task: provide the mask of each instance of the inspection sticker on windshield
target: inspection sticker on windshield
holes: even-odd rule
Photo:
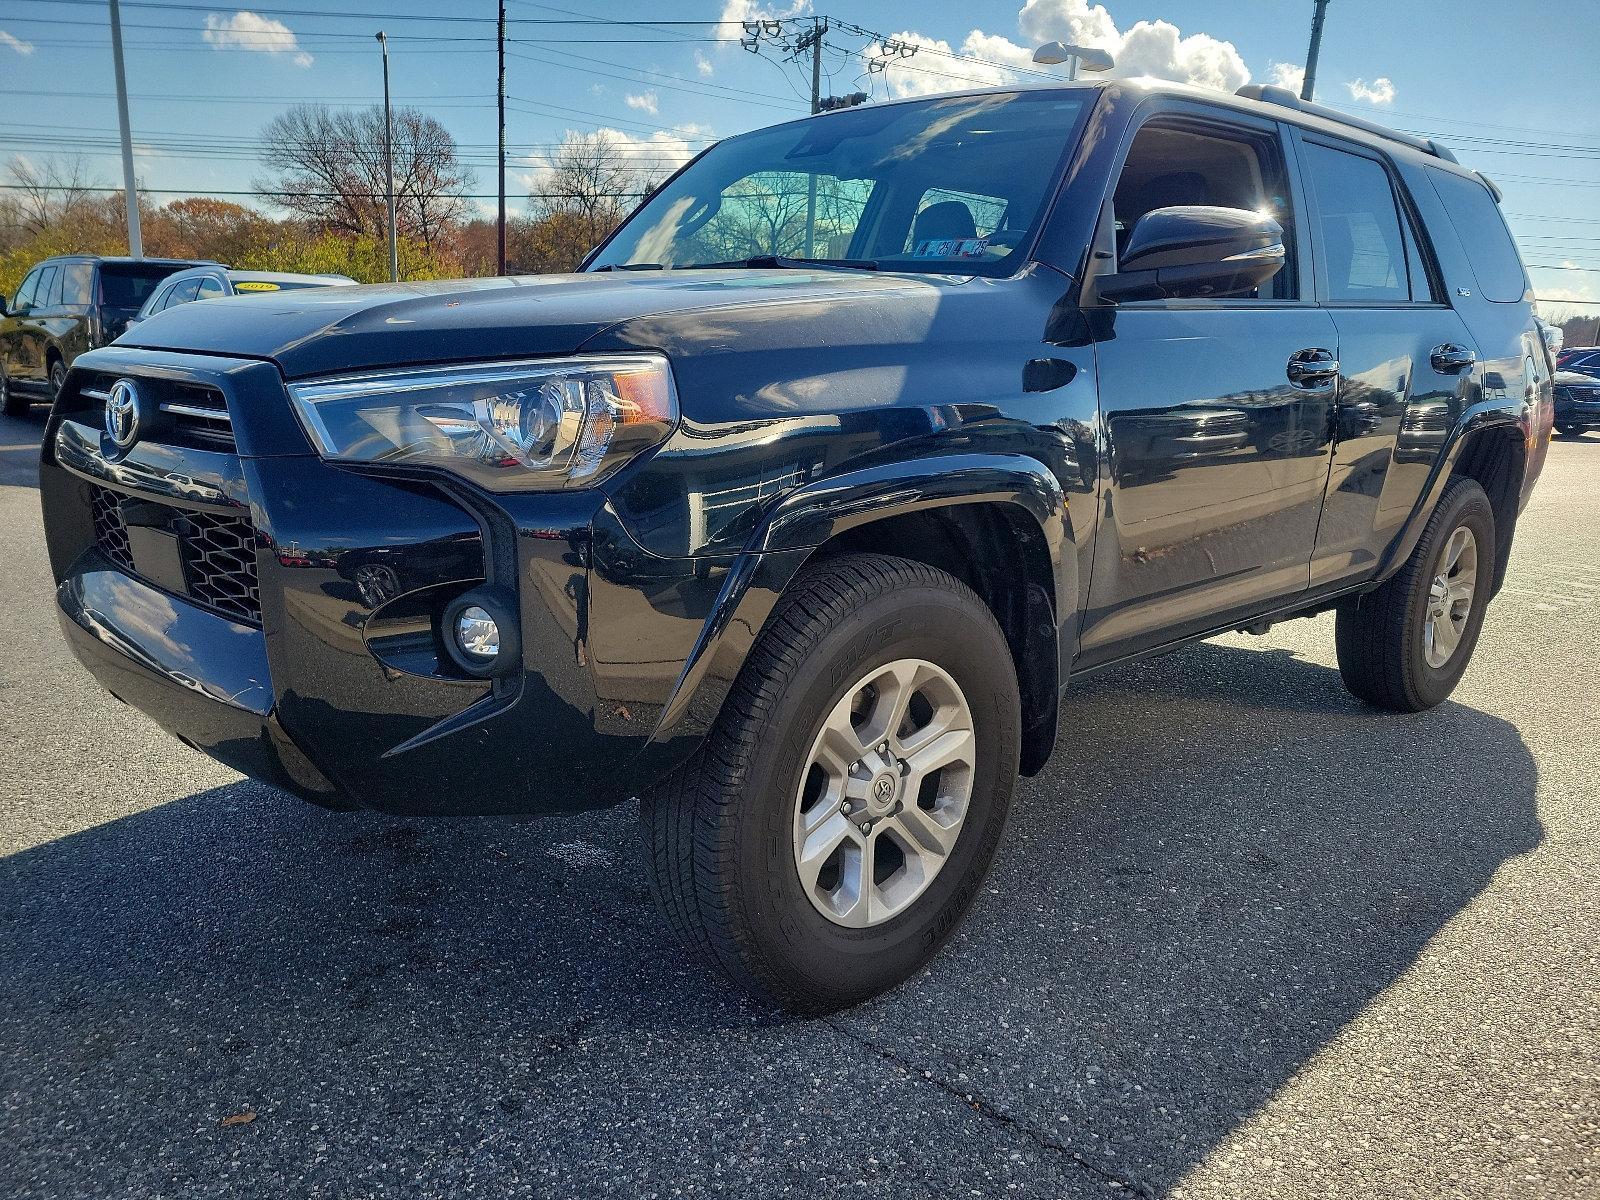
[[[950,258],[981,257],[988,244],[988,237],[963,238],[927,239],[917,243],[913,251],[913,257],[922,258]]]

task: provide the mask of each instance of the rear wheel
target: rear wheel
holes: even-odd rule
[[[1479,483],[1466,477],[1451,480],[1406,565],[1379,588],[1341,606],[1336,617],[1336,650],[1341,675],[1349,691],[1367,703],[1389,710],[1415,712],[1436,706],[1450,695],[1469,663],[1484,620],[1496,558],[1496,534],[1492,508]]]
[[[977,891],[995,852],[1008,811],[1020,750],[1019,698],[1009,648],[989,609],[959,580],[919,563],[880,555],[845,555],[812,568],[790,590],[746,663],[705,745],[688,763],[644,799],[641,816],[651,882],[663,913],[679,935],[731,979],[764,999],[800,1013],[829,1012],[879,994],[920,969],[953,932]]]
[[[53,405],[64,389],[67,375],[67,369],[62,359],[56,358],[51,361],[49,368],[49,402]]]

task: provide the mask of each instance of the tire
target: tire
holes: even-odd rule
[[[51,360],[49,367],[49,402],[52,406],[59,397],[65,385],[67,374],[67,369],[62,359],[56,358]]]
[[[1336,651],[1341,676],[1350,693],[1374,707],[1401,712],[1419,712],[1440,704],[1450,695],[1466,669],[1481,630],[1493,580],[1496,558],[1494,514],[1483,488],[1474,479],[1455,478],[1448,485],[1411,556],[1398,573],[1375,590],[1339,607],[1336,619]],[[1428,626],[1436,578],[1455,549],[1461,529],[1471,534],[1470,550],[1476,561],[1470,588],[1460,573],[1462,558],[1450,570],[1451,591],[1447,603],[1452,613],[1459,612],[1459,601],[1471,599],[1461,622],[1435,614],[1436,640],[1430,644]]]
[[[31,405],[26,395],[18,393],[10,386],[10,382],[4,368],[0,365],[0,410],[7,416],[18,417],[27,415]]]
[[[741,670],[706,741],[691,759],[644,797],[640,813],[649,878],[660,909],[678,936],[728,978],[766,1002],[804,1015],[832,1012],[885,992],[921,969],[955,931],[987,873],[1003,830],[1020,759],[1020,700],[1009,648],[991,612],[970,589],[946,573],[906,559],[850,553],[807,568],[786,593]],[[853,724],[852,695],[862,708],[862,726],[848,737],[874,742],[902,678],[925,680],[922,692],[909,683],[908,720],[881,743],[915,760],[919,695],[932,727],[964,704],[970,719],[969,758],[914,795],[916,774],[907,774],[893,813],[875,818],[865,811],[881,782],[893,786],[894,769],[827,777],[817,754],[842,714]],[[903,834],[929,810],[947,818],[945,793],[958,791],[970,788],[952,841],[930,867],[905,855]],[[868,823],[855,859],[848,858],[851,833],[808,888],[801,878],[802,847],[845,820],[832,795]],[[848,907],[847,876],[867,861],[891,868],[897,855],[902,863],[880,886],[856,887],[862,904],[843,916],[832,909]],[[924,881],[919,892],[905,884],[913,865]],[[880,670],[883,686],[857,687]],[[840,883],[830,894],[827,875],[834,868]],[[880,751],[874,744],[854,767]]]

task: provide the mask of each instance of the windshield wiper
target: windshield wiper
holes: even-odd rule
[[[863,259],[806,258],[778,255],[758,255],[743,259],[719,262],[688,264],[684,269],[739,268],[764,269],[808,269],[818,267],[828,267],[839,269],[874,271],[881,269],[877,260]]]
[[[593,269],[595,273],[618,270],[634,271],[657,270],[665,270],[663,264],[659,263],[649,262],[645,263],[618,263],[601,265]]]

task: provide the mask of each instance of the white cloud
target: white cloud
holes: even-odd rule
[[[1529,272],[1534,278],[1534,290],[1540,304],[1558,307],[1562,301],[1591,303],[1600,300],[1600,291],[1595,284],[1579,276],[1576,283],[1571,282],[1572,277],[1577,276],[1579,272],[1567,270],[1552,270],[1530,267]],[[1581,264],[1568,259],[1562,259],[1559,265],[1565,268],[1581,268]],[[1547,286],[1538,281],[1551,278],[1562,276],[1561,282]],[[1592,315],[1586,312],[1577,315]]]
[[[235,48],[269,54],[289,54],[296,67],[308,68],[314,63],[313,56],[301,49],[294,33],[282,22],[242,9],[226,17],[212,13],[206,17],[203,40],[217,49]]]
[[[812,9],[811,0],[792,0],[787,4],[768,4],[755,0],[725,0],[720,16],[721,23],[717,28],[715,36],[723,41],[732,42],[739,40],[745,34],[740,23],[762,20],[779,20],[809,14]]]
[[[31,55],[34,51],[34,45],[22,40],[3,30],[0,30],[0,45],[9,46],[19,54],[25,56]]]
[[[658,97],[656,92],[648,91],[640,94],[625,93],[624,100],[628,107],[654,115],[658,114]]]
[[[942,57],[953,50],[948,42],[909,32],[897,34],[892,40],[922,47],[934,52],[890,60],[883,73],[892,95],[900,96],[924,94],[1018,81],[1031,66],[1032,46],[1052,39],[1102,49],[1112,54],[1118,64],[1109,74],[1119,77],[1153,76],[1231,92],[1250,80],[1250,72],[1234,45],[1201,32],[1187,35],[1166,21],[1140,21],[1122,32],[1105,8],[1085,0],[1028,0],[1018,12],[1017,23],[1024,39],[1021,45],[1006,36],[975,29],[967,34],[958,53],[987,61],[978,63]],[[879,46],[871,46],[863,55],[868,61],[881,56]]]
[[[999,85],[1015,78],[1010,70],[951,58],[952,46],[946,41],[904,31],[868,47],[863,53],[867,62],[880,61],[887,63],[883,76],[892,95],[898,97],[919,96],[975,87]],[[1018,51],[1007,39],[984,34],[974,29],[963,44],[960,53],[986,57],[1002,54],[1009,63]],[[901,48],[914,47],[919,53],[904,55]]]
[[[694,53],[695,68],[701,77],[710,77],[714,71],[713,62],[701,51],[697,49]]]
[[[1305,71],[1304,67],[1288,63],[1274,62],[1269,64],[1269,80],[1272,84],[1290,89],[1298,95],[1303,87]]]
[[[1378,77],[1370,83],[1358,78],[1348,82],[1346,86],[1351,96],[1357,101],[1377,105],[1389,105],[1394,101],[1396,94],[1395,85],[1387,77]]]

